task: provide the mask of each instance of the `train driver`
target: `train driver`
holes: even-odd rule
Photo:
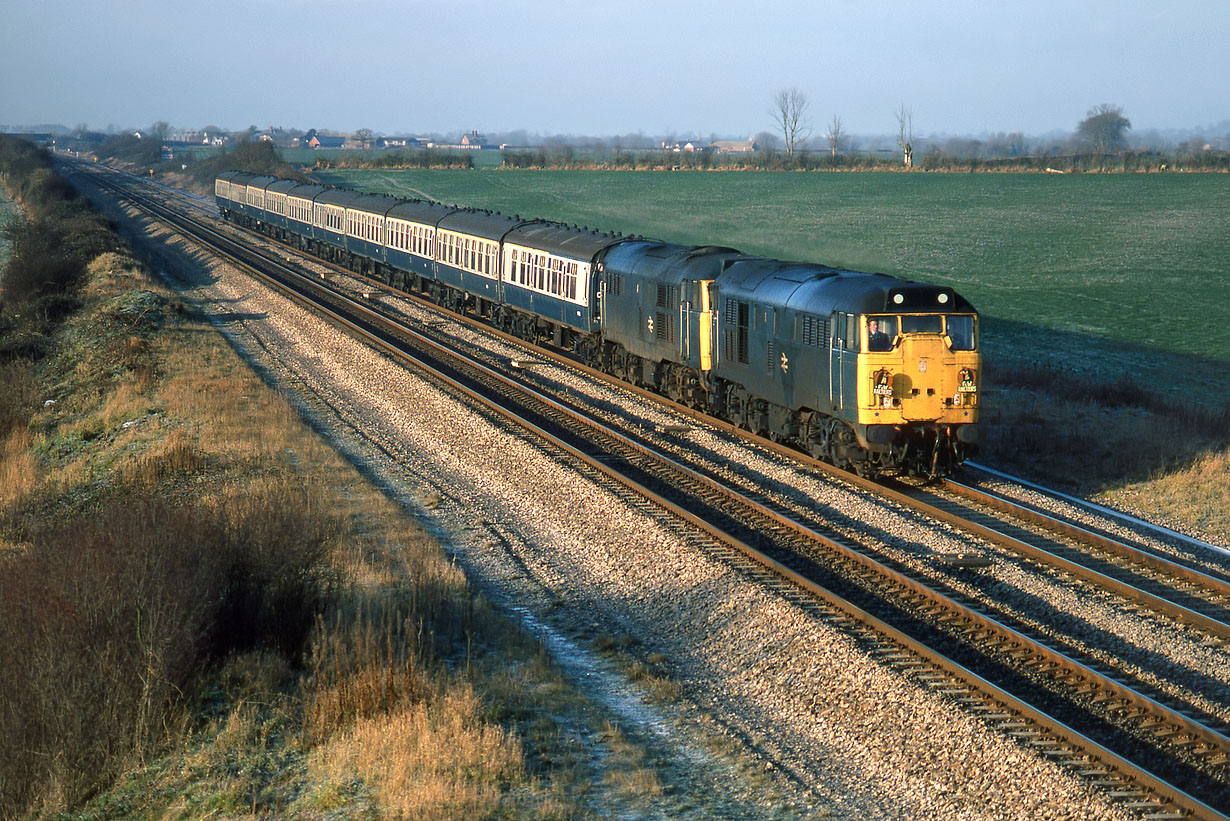
[[[880,320],[873,318],[868,321],[868,350],[874,352],[880,352],[892,350],[892,338],[880,328]]]

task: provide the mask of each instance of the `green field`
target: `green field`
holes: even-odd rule
[[[985,351],[993,362],[1053,364],[1102,381],[1129,379],[1142,385],[1182,391],[1186,400],[1224,402],[1230,397],[1230,184],[1230,174],[1099,175],[701,172],[492,171],[359,171],[319,175],[328,183],[558,220],[685,243],[729,245],[748,252],[868,270],[955,286],[986,315]]]

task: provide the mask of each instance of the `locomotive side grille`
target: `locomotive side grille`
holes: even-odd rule
[[[804,315],[801,317],[800,338],[802,344],[815,347],[823,347],[828,335],[828,324],[827,320],[812,315]]]
[[[749,364],[749,338],[750,316],[750,304],[738,301],[737,342],[738,348],[737,355],[738,361],[745,364]]]
[[[658,339],[674,343],[676,340],[676,319],[675,315],[657,311],[655,319],[655,334]]]

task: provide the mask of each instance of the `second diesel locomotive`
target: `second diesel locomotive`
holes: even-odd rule
[[[678,245],[419,200],[408,200],[228,171],[216,179],[215,198],[224,217],[409,292],[423,294],[456,311],[475,314],[524,339],[569,350],[590,365],[862,475],[899,474],[933,477],[956,471],[978,439],[979,380],[978,317],[972,306],[951,288],[813,264],[760,258],[722,247]]]

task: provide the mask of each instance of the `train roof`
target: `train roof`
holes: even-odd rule
[[[500,240],[511,230],[523,222],[519,218],[488,211],[469,209],[452,211],[437,222],[437,229],[453,231],[492,240]]]
[[[642,239],[625,239],[622,244],[611,249],[604,257],[604,265],[607,271],[666,281],[701,280],[715,280],[733,260],[743,258],[742,253],[732,248],[717,246],[693,246]]]
[[[973,306],[948,286],[926,284],[901,279],[881,273],[864,273],[807,263],[790,262],[758,258],[743,258],[725,266],[720,284],[724,295],[741,297],[764,304],[783,306],[790,309],[826,316],[835,310],[852,313],[974,312]]]
[[[845,272],[833,283],[832,292],[837,298],[837,307],[852,313],[970,312],[974,311],[974,307],[951,287],[905,280],[883,274],[860,274],[852,272]]]
[[[315,198],[315,202],[322,204],[327,204],[347,208],[355,206],[365,195],[355,191],[346,189],[329,188]]]
[[[360,197],[346,207],[383,216],[400,202],[397,198],[382,194],[360,193]]]
[[[287,190],[287,195],[299,199],[313,200],[323,193],[332,189],[318,184],[308,183],[298,183]]]
[[[273,183],[282,178],[266,175],[252,175],[247,181],[248,187],[256,187],[263,190]]]
[[[415,223],[434,226],[442,218],[457,209],[434,202],[421,200],[402,200],[389,211],[388,216]]]
[[[598,253],[614,244],[626,241],[625,237],[590,230],[548,221],[524,222],[512,229],[505,238],[507,242],[544,251],[558,256],[591,261]]]
[[[269,184],[266,188],[266,192],[273,192],[281,194],[285,194],[298,185],[299,181],[283,178],[279,178],[274,182]]]

